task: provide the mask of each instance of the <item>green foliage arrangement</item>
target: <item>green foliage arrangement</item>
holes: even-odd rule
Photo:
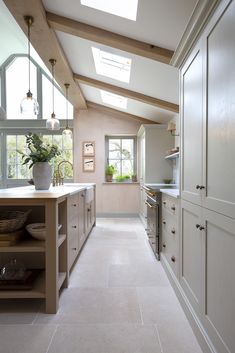
[[[29,168],[31,168],[35,163],[42,162],[49,162],[53,158],[60,155],[61,153],[56,145],[52,144],[45,144],[41,138],[37,134],[33,133],[28,133],[26,136],[26,142],[29,153],[26,153],[26,154],[21,151],[16,151],[19,152],[22,156],[23,161],[24,159],[23,165],[29,163],[30,163]]]
[[[130,176],[128,175],[124,175],[122,176],[118,176],[116,177],[116,181],[121,182],[125,181],[130,179]]]
[[[108,175],[112,175],[113,177],[113,173],[114,174],[116,170],[114,166],[112,165],[107,165],[105,170],[105,174]]]

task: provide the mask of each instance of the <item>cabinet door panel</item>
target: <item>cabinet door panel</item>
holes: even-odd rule
[[[235,218],[235,187],[234,189],[235,171],[234,155],[235,147],[235,105],[234,101],[235,87],[235,65],[234,61],[235,53],[235,1],[232,1],[220,18],[216,16],[206,35],[207,51],[207,118],[204,125],[206,134],[205,139],[206,140],[204,162],[205,166],[204,179],[207,184],[204,206],[208,208],[231,217]]]
[[[235,243],[235,221],[230,218],[208,210],[204,209],[204,217],[206,221],[205,257],[206,261],[205,268],[205,281],[206,279],[204,314],[205,312],[205,323],[210,334],[213,339],[215,346],[219,348],[218,351],[222,353],[235,352],[235,337],[234,333],[235,311],[234,298],[235,300],[235,259],[234,255]]]
[[[183,288],[187,296],[195,310],[199,313],[201,308],[202,302],[203,258],[203,232],[196,228],[196,224],[201,224],[201,207],[192,204],[188,202],[182,201],[181,206],[181,267],[180,280]]]
[[[182,198],[189,201],[199,204],[201,204],[201,200],[200,189],[196,189],[196,185],[201,185],[202,175],[202,108],[203,110],[202,101],[202,54],[199,46],[197,46],[186,63],[182,71],[181,79],[182,95],[181,99],[182,111],[182,122],[181,143],[183,154],[182,152],[181,170]]]

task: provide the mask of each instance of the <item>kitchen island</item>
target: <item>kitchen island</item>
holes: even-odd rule
[[[27,233],[17,244],[10,246],[0,246],[1,261],[16,258],[22,256],[28,268],[37,269],[41,269],[40,273],[34,282],[31,290],[0,290],[0,298],[45,298],[45,309],[46,313],[56,313],[58,308],[60,289],[68,286],[69,280],[69,275],[73,265],[92,228],[95,224],[95,184],[72,184],[74,183],[61,186],[52,187],[48,190],[35,190],[34,186],[22,187],[0,190],[0,211],[7,210],[31,211],[26,223],[36,223],[43,222],[46,226],[46,238],[44,242],[33,238]],[[0,263],[1,268],[4,263]]]

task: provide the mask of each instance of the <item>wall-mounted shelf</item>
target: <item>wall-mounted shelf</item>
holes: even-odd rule
[[[174,153],[165,157],[165,159],[174,159],[179,158],[179,152],[175,152],[177,153]]]

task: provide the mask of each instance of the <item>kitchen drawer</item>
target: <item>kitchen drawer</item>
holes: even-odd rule
[[[161,228],[170,234],[179,236],[178,235],[179,233],[179,219],[177,216],[173,215],[167,211],[166,210],[162,210],[161,224]]]
[[[78,218],[79,200],[79,195],[77,194],[73,194],[75,195],[71,195],[68,199],[68,220],[69,222],[73,220],[74,218]]]
[[[172,238],[172,236],[163,230],[162,233],[162,253],[170,266],[175,274],[177,277],[178,275],[178,256],[177,243],[176,239]]]
[[[166,209],[167,210],[173,215],[179,215],[179,204],[178,199],[170,196],[163,193],[162,196],[162,210]]]

